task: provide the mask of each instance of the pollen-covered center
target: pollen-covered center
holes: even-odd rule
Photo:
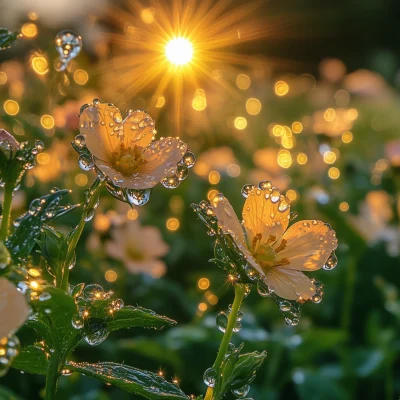
[[[125,176],[131,176],[141,166],[147,163],[143,156],[143,148],[136,145],[132,148],[133,147],[125,147],[124,143],[121,143],[118,151],[113,151],[113,160],[112,165],[114,169],[121,173]]]
[[[270,235],[266,241],[263,241],[263,237],[261,233],[255,235],[252,241],[250,250],[256,261],[261,267],[266,274],[271,267],[281,266],[286,264],[289,262],[285,259],[279,259],[279,252],[283,250],[286,246],[286,240],[283,239],[280,245],[276,248],[272,247],[272,245],[276,240],[275,236]]]

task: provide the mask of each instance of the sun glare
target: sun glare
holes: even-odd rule
[[[191,61],[193,54],[193,50],[191,42],[187,39],[182,37],[176,37],[168,42],[165,49],[166,56],[169,61],[173,64],[179,66],[185,65]]]

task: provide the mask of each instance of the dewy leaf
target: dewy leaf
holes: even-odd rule
[[[167,381],[156,373],[137,369],[126,365],[107,362],[94,364],[86,363],[80,363],[70,362],[67,366],[70,370],[82,373],[104,382],[113,384],[117,387],[130,393],[137,394],[151,400],[169,400],[187,400],[190,398],[175,384]]]
[[[6,28],[0,27],[0,50],[3,50],[10,47],[18,38],[20,36],[16,33],[11,31]]]
[[[112,331],[134,327],[140,327],[157,329],[161,329],[167,326],[171,326],[176,324],[176,321],[164,316],[156,314],[154,311],[139,307],[127,306],[117,311],[107,325],[109,330]]]
[[[250,383],[255,379],[257,370],[260,368],[267,354],[266,352],[253,352],[241,355],[236,363],[232,373],[229,377],[224,383],[223,392],[238,389]]]
[[[47,367],[48,363],[45,351],[40,347],[33,345],[29,345],[22,349],[19,354],[14,360],[12,364],[12,367],[19,370],[33,374],[46,375]]]
[[[14,221],[15,231],[6,241],[6,245],[12,255],[14,263],[28,256],[33,248],[40,233],[42,226],[47,222],[61,216],[77,207],[77,205],[71,205],[61,206],[60,203],[63,197],[69,193],[69,190],[65,190],[53,189],[50,194],[43,196],[32,201],[28,211],[20,217]]]
[[[39,313],[38,319],[45,319],[50,328],[52,344],[45,343],[46,347],[51,345],[60,352],[67,353],[77,344],[81,337],[78,330],[74,329],[71,323],[73,317],[77,312],[76,306],[74,300],[66,293],[62,290],[51,286],[42,288],[41,297],[37,300],[31,302],[31,305],[34,311]]]

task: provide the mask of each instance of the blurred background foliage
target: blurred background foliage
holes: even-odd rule
[[[229,42],[229,50],[243,55],[243,63],[220,62],[209,66],[210,74],[183,88],[178,120],[174,103],[174,89],[168,86],[163,93],[156,93],[151,85],[130,96],[122,87],[142,77],[132,74],[127,81],[119,81],[120,66],[109,62],[117,53],[116,35],[124,35],[129,42],[130,28],[155,23],[158,9],[151,4],[102,1],[1,1],[0,25],[23,33],[25,37],[0,54],[0,127],[11,131],[20,141],[38,138],[47,146],[13,198],[13,216],[23,214],[31,200],[55,187],[72,188],[71,202],[80,202],[95,176],[80,170],[70,142],[77,133],[79,107],[96,97],[122,108],[146,108],[156,117],[158,136],[180,136],[197,156],[197,163],[187,180],[173,192],[157,185],[147,206],[132,209],[104,194],[95,218],[85,231],[77,252],[77,263],[71,274],[72,283],[97,283],[117,294],[127,304],[140,305],[177,320],[178,326],[159,332],[134,330],[114,333],[100,346],[81,345],[76,353],[80,360],[119,362],[164,373],[170,380],[177,378],[185,393],[204,393],[203,372],[212,364],[222,335],[215,327],[215,315],[230,304],[234,293],[223,272],[207,260],[213,257],[213,242],[189,206],[220,191],[228,197],[239,214],[243,203],[240,190],[243,185],[269,179],[292,199],[292,209],[299,214],[299,220],[319,218],[330,223],[339,237],[338,266],[334,271],[318,271],[316,278],[325,282],[322,304],[305,304],[298,327],[287,327],[274,302],[258,296],[254,289],[243,305],[243,328],[234,337],[235,345],[245,341],[246,351],[267,350],[267,359],[251,388],[250,396],[255,399],[394,399],[400,395],[400,342],[399,255],[400,171],[398,35],[396,27],[399,4],[392,1],[304,1],[262,2],[257,12],[269,34],[245,44]],[[60,379],[59,399],[126,399],[134,397],[96,381],[73,374]],[[0,382],[0,398],[40,399],[43,394],[44,379],[12,370]],[[83,36],[83,50],[63,74],[52,67],[57,57],[53,41],[57,31],[68,28]],[[78,210],[57,221],[60,231],[79,223]],[[132,14],[126,26],[116,17],[120,8]],[[230,3],[224,13],[234,12],[243,1]],[[132,59],[142,54],[126,51]]]

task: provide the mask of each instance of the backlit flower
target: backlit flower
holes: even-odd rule
[[[0,339],[16,331],[25,321],[28,317],[29,313],[29,308],[23,294],[17,290],[17,289],[10,281],[5,278],[1,277],[0,282]]]
[[[2,151],[7,153],[7,156],[11,150],[14,152],[20,148],[20,145],[18,141],[10,133],[3,129],[0,129],[0,139],[1,149]]]
[[[259,275],[263,282],[280,297],[289,300],[307,301],[311,299],[317,302],[321,299],[313,280],[309,279],[302,271],[309,272],[322,268],[331,269],[336,266],[336,258],[333,253],[337,246],[337,241],[335,233],[328,224],[315,220],[307,220],[295,223],[289,229],[290,211],[289,200],[267,181],[259,183],[259,188],[251,188],[245,193],[246,199],[243,209],[243,222],[240,222],[228,200],[221,194],[217,194],[211,201],[211,206],[218,220],[218,226],[225,233],[231,235],[236,244],[248,262]]]
[[[166,264],[159,258],[166,255],[169,251],[169,247],[163,240],[160,232],[155,226],[141,226],[138,220],[127,221],[126,224],[115,227],[112,231],[112,240],[106,242],[106,252],[109,256],[122,262],[131,273],[145,273],[157,278],[165,274],[166,268]]]
[[[87,148],[95,165],[110,181],[115,186],[119,188],[139,190],[150,189],[160,182],[166,187],[171,188],[177,187],[181,181],[187,176],[187,169],[194,165],[194,157],[192,153],[187,153],[187,145],[177,138],[166,137],[154,142],[155,128],[155,121],[143,110],[129,111],[127,117],[123,119],[119,109],[110,104],[94,100],[92,104],[84,106],[80,115],[80,134],[75,140],[75,148]],[[86,155],[81,155],[80,164],[83,169],[91,169],[93,165]]]

